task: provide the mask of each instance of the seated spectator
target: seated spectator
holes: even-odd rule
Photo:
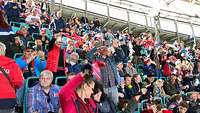
[[[127,73],[132,76],[136,74],[137,74],[137,72],[133,65],[134,64],[130,61],[129,60],[125,68],[126,72],[124,73]]]
[[[137,95],[143,93],[141,92],[142,86],[141,80],[142,82],[141,77],[139,74],[137,74],[135,75],[134,76],[132,80],[132,84],[133,90],[134,95]]]
[[[27,99],[27,113],[60,113],[61,109],[60,108],[59,98],[57,94],[58,94],[59,90],[58,86],[52,85],[53,78],[53,74],[52,72],[48,70],[45,70],[41,72],[39,79],[39,83],[34,86],[28,91],[26,99]]]
[[[123,68],[124,64],[123,66],[123,62],[119,62],[117,65],[118,72],[120,76],[120,77],[124,77],[125,75]]]
[[[85,74],[81,73],[78,74],[73,78],[66,83],[62,88],[59,93],[59,95],[61,106],[63,113],[95,113],[97,107],[96,106],[94,102],[91,98],[95,84],[95,83],[92,78],[91,75],[88,74],[84,71]]]
[[[187,113],[187,112],[189,108],[189,106],[187,102],[186,101],[182,101],[182,103],[181,101],[178,107],[177,107],[173,113]]]
[[[116,110],[114,102],[104,93],[103,86],[98,82],[95,83],[95,84],[93,96],[92,96],[97,105],[98,111],[98,113],[116,113]]]
[[[29,34],[28,29],[24,26],[22,26],[19,31],[18,30],[16,34],[19,35],[20,39],[21,40],[22,40],[24,46],[27,47],[27,43],[28,41],[32,41],[32,39],[30,35]]]
[[[10,49],[11,47],[11,51],[12,55],[11,53],[13,59],[15,53],[23,53],[25,47],[24,47],[23,43],[20,39],[19,36],[15,36],[17,37],[14,37],[14,43],[11,44]]]
[[[16,62],[20,67],[23,70],[24,74],[26,74],[24,73],[28,74],[27,76],[33,76],[32,69],[35,71],[33,71],[36,76],[39,76],[41,71],[44,69],[45,69],[46,65],[46,63],[45,56],[43,51],[34,51],[34,49],[30,47],[27,47],[24,52],[24,56],[20,57],[22,58],[18,58],[17,57]],[[23,76],[27,77],[26,76],[26,75]]]
[[[124,91],[125,95],[124,95],[126,99],[129,99],[127,100],[131,99],[135,92],[134,93],[133,87],[131,83],[132,81],[132,77],[130,75],[126,74],[125,78],[125,82]]]
[[[164,90],[166,94],[171,96],[175,94],[178,94],[180,92],[179,85],[177,82],[176,78],[178,78],[174,75],[171,75],[169,80],[168,80],[164,82],[164,87],[163,85],[164,89]]]
[[[153,92],[153,96],[157,97],[161,97],[166,95],[164,90],[163,85],[164,81],[160,79],[158,79],[154,84]]]
[[[71,52],[70,59],[67,65],[68,71],[68,73],[73,73],[77,74],[77,73],[81,72],[81,68],[82,68],[81,64],[79,62],[78,63],[79,57],[78,53],[74,52],[72,54]]]
[[[168,107],[169,109],[174,110],[179,106],[180,102],[182,102],[183,98],[178,94],[174,94],[176,95],[172,95],[169,100],[169,101],[168,105],[169,103]]]

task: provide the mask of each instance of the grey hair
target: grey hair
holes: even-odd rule
[[[0,42],[0,48],[3,48],[1,49],[0,50],[0,55],[5,55],[6,53],[6,47],[4,43]]]
[[[42,76],[50,76],[53,80],[53,73],[51,71],[47,70],[43,70],[40,74],[40,78]]]

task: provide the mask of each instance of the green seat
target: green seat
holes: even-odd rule
[[[32,41],[28,41],[27,43],[27,47],[33,47],[35,44],[36,43]]]
[[[20,27],[11,26],[12,31],[15,33],[20,30]]]
[[[46,29],[46,34],[49,40],[52,40],[53,35],[52,31],[51,31],[48,29]]]
[[[35,38],[40,35],[37,33],[32,33],[32,37],[31,35],[33,41],[35,41]]]
[[[55,85],[56,85],[60,88],[65,85],[65,84],[67,81],[67,80],[66,76],[58,76],[60,77],[56,77],[55,80]]]
[[[24,55],[22,54],[24,53],[15,53],[13,58],[15,61],[17,57],[18,58]]]
[[[35,85],[36,85],[37,82],[38,84],[39,78],[40,77],[30,77],[26,79],[25,84],[24,93],[23,106],[23,113],[27,113],[27,109],[26,111],[27,107],[26,109],[27,105],[26,107],[27,101],[26,100],[29,89]]]

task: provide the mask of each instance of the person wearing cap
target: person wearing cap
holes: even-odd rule
[[[52,84],[53,78],[53,74],[52,72],[48,70],[43,70],[45,71],[42,71],[39,77],[39,83],[32,87],[28,92],[26,96],[27,103],[26,108],[27,113],[59,113],[60,107],[59,96],[58,98],[59,87],[55,85]]]
[[[24,52],[24,55],[21,57],[16,59],[16,63],[19,65],[23,72],[23,73],[27,73],[29,77],[30,76],[33,76],[32,69],[35,70],[33,71],[36,76],[39,76],[41,71],[44,69],[45,69],[46,65],[45,55],[43,51],[35,51],[34,48],[30,47],[27,47]]]

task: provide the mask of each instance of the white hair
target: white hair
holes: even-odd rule
[[[40,74],[40,78],[42,76],[50,76],[53,80],[53,73],[51,71],[47,70],[43,70]]]
[[[0,42],[0,55],[5,55],[6,51],[6,47],[4,43]]]

